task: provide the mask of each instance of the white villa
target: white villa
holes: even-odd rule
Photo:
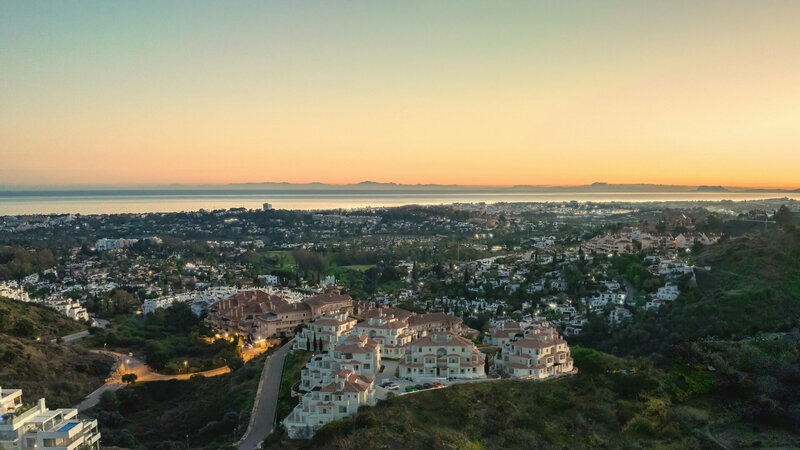
[[[485,378],[485,355],[479,351],[472,341],[463,337],[447,332],[435,332],[414,340],[407,346],[405,357],[399,361],[399,377],[415,381],[431,381],[443,379],[462,379]]]
[[[65,450],[86,449],[100,449],[100,436],[96,419],[77,419],[77,409],[67,409],[49,410],[45,404],[45,399],[40,399],[38,403],[26,406],[21,401],[22,391],[18,389],[0,389],[0,448],[12,450],[33,449],[52,449]]]
[[[657,300],[668,301],[672,301],[676,300],[680,293],[680,291],[677,285],[668,282],[665,286],[659,288],[657,292],[654,297]]]

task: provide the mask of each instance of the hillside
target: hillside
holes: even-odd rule
[[[800,442],[800,405],[792,387],[800,367],[798,356],[800,336],[792,334],[764,342],[718,344],[686,349],[687,359],[665,371],[653,370],[649,360],[625,360],[589,349],[573,348],[576,366],[581,368],[579,375],[543,382],[509,380],[457,385],[444,389],[394,397],[373,407],[362,407],[355,416],[322,427],[311,441],[283,441],[274,443],[272,448],[333,448],[337,449],[446,448],[471,449],[488,448],[644,448],[661,447],[684,448],[784,446],[797,446]],[[783,366],[783,373],[764,378],[763,369],[774,370]],[[762,366],[753,366],[745,355],[756,357]],[[709,369],[711,363],[719,364],[717,368]]]
[[[242,367],[230,373],[208,378],[197,375],[188,380],[175,380],[138,383],[115,392],[105,393],[97,407],[88,411],[88,415],[97,417],[105,446],[115,445],[126,448],[185,448],[187,439],[189,447],[195,449],[204,448],[213,449],[224,448],[241,437],[247,428],[264,360],[263,356],[249,361]]]
[[[53,336],[70,334],[85,328],[82,324],[71,320],[46,307],[4,299],[0,299],[0,387],[23,389],[24,402],[33,402],[45,396],[49,407],[68,407],[77,403],[86,395],[102,385],[110,370],[112,363],[110,358],[90,352],[74,344],[61,344],[49,342]]]
[[[85,325],[64,316],[53,309],[38,304],[21,302],[0,297],[0,334],[8,334],[24,338],[53,338],[68,335],[86,329]]]
[[[697,270],[697,286],[686,286],[677,300],[672,304],[655,311],[637,313],[630,326],[610,331],[605,320],[591,320],[583,335],[571,341],[620,355],[649,356],[659,365],[667,364],[674,356],[675,345],[682,341],[708,337],[723,338],[752,335],[757,332],[785,332],[800,325],[800,229],[789,231],[775,231],[754,234],[708,247],[698,258],[698,266],[711,266],[710,272]]]

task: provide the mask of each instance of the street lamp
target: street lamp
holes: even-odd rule
[[[185,371],[188,375],[188,361],[185,360],[184,363]]]

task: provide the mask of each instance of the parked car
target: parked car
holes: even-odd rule
[[[412,386],[410,385],[405,388],[406,393],[407,392],[413,392],[419,390]]]
[[[423,386],[424,389],[431,389],[433,387],[431,383],[424,383]]]
[[[386,388],[390,390],[398,390],[400,386],[396,383],[389,383]]]
[[[446,386],[442,383],[437,381],[431,383],[432,387],[437,388],[445,387]]]
[[[422,390],[423,388],[424,387],[420,384],[416,384],[418,385],[414,385],[414,388],[417,390]]]

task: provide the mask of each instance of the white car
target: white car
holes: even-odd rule
[[[393,390],[397,390],[401,387],[396,383],[390,383],[386,388],[386,389]]]

